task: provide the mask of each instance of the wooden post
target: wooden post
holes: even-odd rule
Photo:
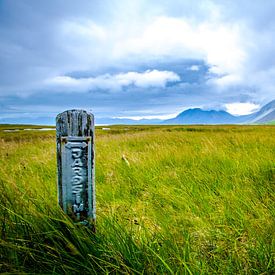
[[[94,170],[95,163],[94,156],[94,115],[83,110],[69,110],[57,115],[56,120],[57,157],[58,175],[58,197],[59,203],[63,210],[67,214],[76,222],[88,225],[94,225],[95,217],[95,193]]]

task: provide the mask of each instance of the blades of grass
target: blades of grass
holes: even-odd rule
[[[172,274],[174,274],[174,272],[172,270],[162,257],[152,249],[148,246],[147,248],[160,260],[168,271]]]

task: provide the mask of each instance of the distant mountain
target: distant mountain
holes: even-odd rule
[[[257,124],[264,123],[275,120],[275,99],[269,103],[263,106],[259,111],[249,115],[235,116],[230,114],[225,111],[215,111],[213,110],[207,111],[197,108],[193,109],[189,109],[181,113],[177,117],[167,120],[163,121],[163,124],[253,124],[253,123]]]
[[[250,123],[266,123],[275,120],[275,100],[272,101],[265,105],[257,112],[251,115],[250,114],[251,118],[249,122]]]
[[[249,115],[237,116],[232,115],[225,111],[206,110],[198,109],[200,108],[189,109],[182,112],[174,118],[166,120],[152,119],[143,119],[139,120],[116,118],[98,118],[95,115],[95,121],[96,125],[105,125],[122,124],[139,125],[162,124],[170,125],[184,124],[188,125],[189,124],[255,124],[268,123],[275,120],[275,99],[264,106],[258,111]],[[35,117],[30,118],[12,118],[0,119],[0,123],[22,124],[45,125],[55,125],[55,118],[47,117]]]
[[[175,118],[169,119],[164,121],[163,124],[228,124],[237,123],[239,122],[239,118],[232,115],[224,111],[217,111],[213,110],[207,111],[197,108],[193,108],[195,109],[189,109],[181,113],[177,116]]]
[[[134,120],[130,119],[108,118],[96,118],[96,124],[110,125],[113,124],[142,124],[140,125],[149,124],[156,124],[177,125],[186,124],[184,125],[193,124],[253,124],[257,124],[266,123],[275,120],[275,99],[262,107],[258,112],[253,113],[249,115],[236,116],[232,115],[225,111],[207,110],[203,110],[199,108],[188,109],[184,111],[179,114],[174,118],[166,120],[150,119]]]

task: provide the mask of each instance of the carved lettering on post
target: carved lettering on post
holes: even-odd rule
[[[83,223],[84,224],[94,224],[95,218],[95,193],[94,170],[94,118],[92,114],[82,110],[69,110],[58,115],[56,119],[57,156],[58,172],[58,193],[59,203],[65,213],[69,215],[74,221]]]

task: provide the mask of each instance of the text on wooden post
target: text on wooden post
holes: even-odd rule
[[[95,194],[94,171],[94,118],[92,114],[82,110],[70,110],[62,113],[57,116],[56,121],[57,153],[58,175],[58,191],[59,203],[63,210],[67,214],[75,221],[84,223],[88,223],[95,220]]]

